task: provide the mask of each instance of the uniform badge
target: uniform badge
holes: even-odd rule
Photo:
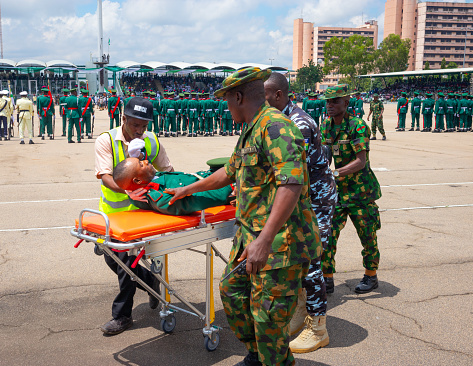
[[[366,126],[364,125],[358,125],[358,127],[356,129],[357,132],[361,134],[363,134],[365,132],[366,128]]]
[[[336,144],[332,146],[333,155],[335,156],[339,156],[340,154],[340,148],[338,144]]]

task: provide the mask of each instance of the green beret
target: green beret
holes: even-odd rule
[[[211,171],[214,172],[223,167],[230,159],[230,157],[223,157],[221,158],[216,158],[209,160],[208,160],[206,164],[209,166]]]
[[[454,97],[453,93],[448,93],[448,96],[452,97],[453,95]]]
[[[90,93],[88,92],[90,91],[86,89],[82,89],[81,92],[81,93],[86,94]]]
[[[222,83],[222,88],[214,92],[215,97],[223,97],[227,91],[236,87],[253,81],[260,80],[266,81],[271,75],[271,70],[269,69],[262,70],[257,67],[250,67],[238,71],[227,77]]]
[[[71,91],[69,89],[65,88],[61,90],[63,91],[61,92],[65,93],[69,93]]]
[[[179,93],[179,97],[184,97],[184,93]]]
[[[350,90],[350,89],[348,84],[341,84],[330,87],[327,88],[324,94],[321,98],[324,99],[333,99],[341,97],[349,96],[353,93]]]
[[[468,93],[464,93],[460,96],[464,97],[468,97]]]
[[[432,96],[434,94],[430,93],[426,93],[426,96]]]
[[[444,97],[444,93],[440,92],[438,94],[439,97]]]
[[[290,97],[295,95],[291,92],[289,93],[288,94],[289,98]]]
[[[149,95],[154,96],[156,96],[156,93],[152,91],[151,92],[150,90]]]
[[[71,92],[77,91],[77,88],[71,88],[70,91]]]
[[[110,89],[111,94],[112,93],[116,93],[118,91],[115,89]]]
[[[420,93],[416,91],[415,93],[414,91],[414,95],[419,95]]]
[[[48,92],[50,90],[47,88],[42,88],[41,91],[46,92],[44,91]]]
[[[141,93],[144,95],[151,93],[147,90],[146,90]]]
[[[379,97],[379,96],[376,92],[375,94],[374,92],[373,97]]]
[[[401,92],[401,95],[407,96],[407,93],[405,92]]]

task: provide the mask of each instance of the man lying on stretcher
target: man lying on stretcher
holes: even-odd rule
[[[138,189],[143,189],[143,201],[130,200],[137,207],[146,210],[153,210],[163,214],[176,215],[187,215],[193,212],[216,206],[229,204],[231,199],[234,199],[231,186],[227,186],[220,189],[202,192],[197,193],[179,200],[170,205],[169,202],[174,195],[167,193],[167,189],[177,188],[189,185],[212,174],[210,171],[204,171],[193,174],[189,174],[180,172],[159,172],[146,160],[141,161],[136,158],[127,158],[118,164],[113,171],[113,178],[117,185],[126,191],[134,191]],[[139,194],[140,190],[133,193]]]

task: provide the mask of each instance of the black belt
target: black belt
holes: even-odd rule
[[[19,113],[24,112],[31,112],[28,110],[20,110]]]

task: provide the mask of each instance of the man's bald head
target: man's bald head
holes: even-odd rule
[[[113,178],[116,184],[123,190],[134,190],[146,186],[155,177],[156,170],[147,160],[141,161],[136,158],[127,158],[119,163],[113,170]]]
[[[268,80],[265,81],[264,86],[265,93],[265,97],[268,103],[273,107],[281,111],[285,108],[289,100],[288,92],[289,88],[288,82],[285,76],[279,73],[272,73]]]
[[[268,86],[273,89],[276,90],[281,90],[283,94],[283,95],[287,95],[289,91],[289,85],[287,80],[285,76],[280,73],[273,72],[269,78],[265,83],[265,87]]]

